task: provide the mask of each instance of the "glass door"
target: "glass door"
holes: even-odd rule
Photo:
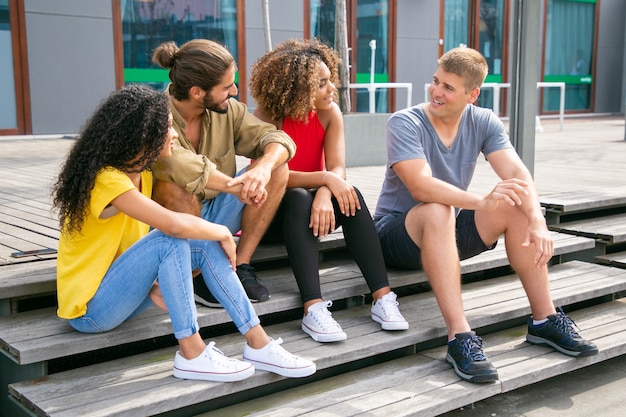
[[[0,135],[30,134],[31,132],[25,98],[28,96],[26,69],[21,57],[25,54],[19,41],[21,28],[19,24],[21,10],[17,0],[0,0],[0,49],[3,53],[3,59],[0,59],[0,99]]]
[[[544,55],[543,82],[566,82],[564,107],[566,111],[590,111],[592,106],[593,58],[596,12],[596,0],[549,0],[547,5],[546,22],[546,34]],[[542,112],[555,112],[559,110],[560,102],[560,88],[544,88],[542,94]]]
[[[477,106],[492,108],[498,113],[502,114],[502,91],[497,84],[503,83],[505,34],[506,8],[506,0],[444,0],[443,23],[443,48],[442,53],[459,46],[466,46],[480,51],[488,62],[489,72],[485,80],[486,86],[481,89],[481,93],[477,102]]]

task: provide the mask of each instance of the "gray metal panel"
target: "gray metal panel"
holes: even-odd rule
[[[413,105],[424,101],[424,84],[429,83],[436,68],[439,54],[439,2],[427,0],[399,0],[397,7],[397,33],[396,56],[396,82],[411,82],[413,86],[412,97],[411,101]],[[406,108],[406,93],[399,90],[396,96],[396,109]]]
[[[595,106],[594,111],[598,113],[613,112],[623,112],[624,97],[617,93],[619,83],[626,81],[623,77],[624,71],[624,65],[625,43],[624,32],[626,13],[626,3],[622,0],[601,0],[598,33],[597,67],[594,79],[595,87]]]
[[[105,96],[115,88],[113,35],[110,3],[101,0],[61,1],[52,2],[31,0],[26,3],[26,20],[33,134],[76,133],[84,123],[86,119]],[[102,13],[102,3],[108,3],[108,15]],[[49,3],[54,3],[54,12],[42,12],[52,7]]]

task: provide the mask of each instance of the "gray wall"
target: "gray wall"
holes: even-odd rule
[[[25,15],[27,35],[28,60],[33,134],[76,133],[94,109],[109,92],[115,89],[113,36],[112,25],[112,7],[110,1],[96,0],[25,0]]]
[[[397,11],[396,82],[409,82],[413,84],[412,102],[413,106],[424,101],[424,84],[430,82],[437,65],[439,45],[439,20],[440,6],[438,1],[426,0],[398,0]],[[406,108],[406,95],[399,92],[396,96],[396,109]]]

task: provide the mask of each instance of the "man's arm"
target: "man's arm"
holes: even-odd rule
[[[464,209],[477,210],[493,210],[502,202],[512,205],[521,204],[520,196],[524,195],[527,184],[525,181],[511,177],[501,182],[485,197],[459,188],[446,182],[433,177],[430,166],[425,159],[409,159],[394,164],[393,168],[416,201],[428,203],[438,203]]]

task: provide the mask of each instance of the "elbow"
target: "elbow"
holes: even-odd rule
[[[180,220],[180,215],[177,213],[172,213],[173,215],[168,220],[161,230],[164,233],[170,236],[178,238],[186,238],[186,232],[185,234],[186,229],[184,226],[184,222]]]

